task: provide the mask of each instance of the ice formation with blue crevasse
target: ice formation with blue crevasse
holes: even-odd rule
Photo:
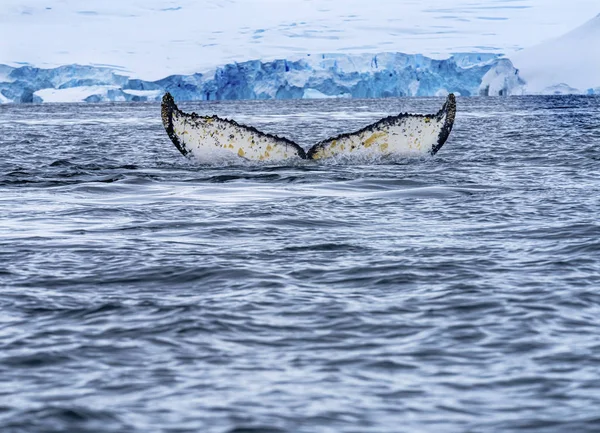
[[[464,96],[486,96],[522,94],[524,82],[510,60],[494,54],[456,54],[447,59],[437,60],[421,55],[410,55],[399,53],[383,53],[375,55],[354,55],[332,54],[305,57],[297,60],[251,61],[224,65],[209,73],[188,75],[173,75],[153,82],[131,78],[122,73],[106,67],[71,65],[48,69],[42,69],[29,66],[13,67],[0,64],[0,103],[139,101],[158,101],[167,90],[178,100],[296,99],[333,97],[368,98],[414,96],[442,96],[452,93]]]

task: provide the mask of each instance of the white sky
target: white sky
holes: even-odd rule
[[[270,0],[0,0],[0,63],[11,64],[24,62],[43,67],[74,63],[116,65],[144,79],[158,79],[170,74],[201,72],[225,63],[253,59],[293,58],[310,53],[371,53],[389,51],[424,54],[439,57],[455,52],[495,52],[508,54],[565,33],[600,13],[600,0]]]

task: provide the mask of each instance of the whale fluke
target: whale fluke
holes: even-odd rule
[[[435,155],[447,140],[454,124],[456,112],[456,97],[451,93],[441,110],[435,114],[428,115],[410,114],[406,113],[385,118],[358,131],[348,134],[344,134],[322,141],[311,148],[306,156],[310,159],[321,159],[344,155],[359,154],[367,156],[384,155],[417,155],[428,154]]]
[[[167,92],[162,99],[162,121],[167,133],[176,147],[184,156],[193,157],[199,160],[209,162],[219,157],[227,157],[236,156],[255,161],[281,161],[289,159],[306,159],[305,152],[300,146],[288,139],[274,135],[264,133],[252,127],[242,125],[232,120],[219,118],[218,116],[200,116],[195,113],[187,114],[178,109],[173,97]]]
[[[178,109],[172,96],[167,92],[162,99],[162,121],[167,133],[176,147],[183,155],[207,162],[213,161],[219,157],[238,157],[255,161],[282,161],[292,159],[310,159],[317,160],[342,156],[365,156],[370,157],[396,155],[435,155],[448,139],[454,123],[456,112],[456,99],[453,93],[449,95],[445,104],[438,113],[429,115],[411,114],[406,113],[385,118],[356,132],[340,135],[317,143],[306,153],[299,145],[288,139],[274,135],[264,133],[252,127],[241,125],[234,121],[213,116],[200,116],[195,113],[187,114]]]

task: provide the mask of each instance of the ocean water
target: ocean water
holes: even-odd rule
[[[162,129],[159,104],[38,105],[0,106],[0,432],[204,432],[213,433],[333,432],[600,432],[600,97],[529,97],[525,98],[459,98],[457,121],[449,141],[435,157],[322,164],[199,166],[179,155]],[[389,114],[438,111],[442,99],[345,100],[182,104],[181,109],[228,117],[294,139],[306,147],[327,136],[358,128]]]

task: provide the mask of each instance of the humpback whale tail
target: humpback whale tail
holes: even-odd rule
[[[270,161],[280,161],[293,158],[306,159],[306,154],[303,148],[292,141],[282,137],[264,133],[252,127],[241,125],[232,120],[222,119],[217,116],[200,116],[195,113],[187,114],[178,109],[170,93],[165,93],[162,102],[162,121],[167,133],[178,150],[185,156],[192,157],[202,161],[210,162],[219,157],[230,157],[235,155],[249,160]]]
[[[263,161],[282,161],[292,159],[311,159],[315,160],[343,156],[354,156],[422,155],[426,154],[435,155],[448,139],[454,123],[456,112],[456,97],[450,94],[441,110],[437,114],[425,115],[404,113],[396,116],[390,116],[353,133],[343,134],[317,143],[308,152],[292,141],[276,135],[266,134],[252,127],[241,125],[234,121],[213,116],[200,116],[195,113],[187,114],[178,109],[172,96],[167,92],[163,97],[161,111],[163,124],[168,135],[176,147],[183,155],[207,162],[211,161],[218,157],[240,157],[248,160]]]
[[[338,155],[349,155],[353,153],[371,156],[382,155],[419,155],[428,154],[435,155],[448,139],[454,123],[456,112],[456,99],[454,95],[450,94],[441,110],[437,114],[423,115],[405,113],[385,118],[358,131],[328,139],[314,145],[307,154],[308,159],[320,159],[334,157]]]

